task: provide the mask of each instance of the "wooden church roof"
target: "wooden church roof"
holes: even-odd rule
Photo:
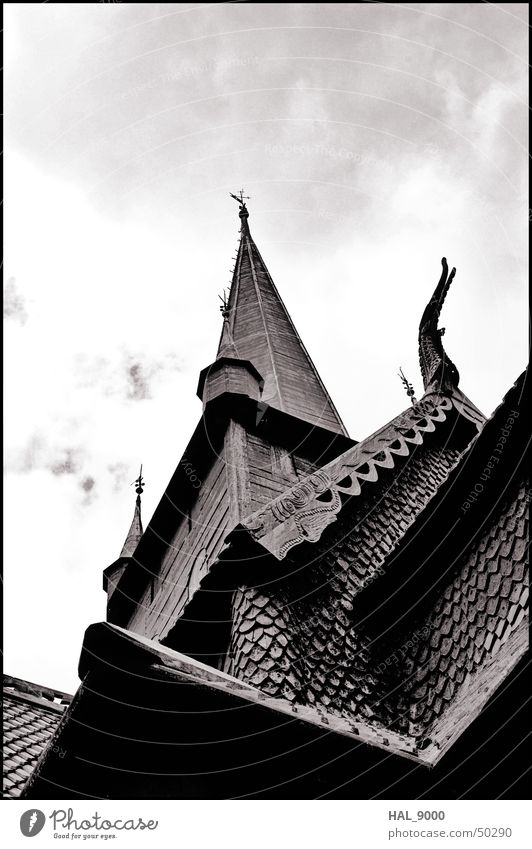
[[[290,488],[241,522],[230,548],[203,581],[182,619],[202,619],[202,604],[212,605],[208,616],[217,618],[216,605],[227,604],[220,590],[236,590],[230,615],[233,625],[226,671],[273,696],[313,707],[327,714],[361,718],[373,725],[402,732],[422,746],[433,745],[436,760],[447,745],[440,737],[466,727],[463,715],[443,732],[444,717],[464,687],[472,698],[471,679],[484,677],[481,694],[500,681],[523,652],[521,622],[526,606],[524,528],[525,482],[521,471],[510,487],[503,486],[506,498],[492,508],[484,498],[485,524],[465,512],[459,533],[453,525],[458,510],[457,499],[465,500],[480,476],[478,455],[488,462],[505,419],[517,405],[524,381],[523,376],[487,424],[483,416],[458,388],[459,375],[443,348],[438,322],[443,299],[452,278],[443,259],[443,273],[420,323],[420,357],[426,390],[422,399],[375,433]],[[499,547],[507,553],[519,522],[518,542],[509,559],[499,554]],[[418,548],[420,538],[428,539],[425,558],[434,568],[430,572]],[[506,641],[508,654],[501,667],[495,654]],[[511,442],[521,447],[523,430],[515,427]],[[462,541],[457,550],[446,537]],[[394,652],[398,645],[405,648],[398,657]],[[246,547],[245,535],[256,548]],[[439,726],[431,737],[431,725]]]
[[[459,376],[443,348],[438,322],[442,304],[456,270],[448,274],[447,260],[442,258],[443,273],[421,319],[419,335],[419,352],[422,372],[426,391],[422,398],[383,427],[284,493],[264,508],[245,519],[242,525],[253,538],[281,560],[295,546],[304,542],[316,542],[326,527],[337,518],[344,505],[363,493],[363,501],[369,487],[384,479],[389,501],[390,481],[394,479],[397,492],[405,487],[401,477],[409,479],[407,500],[402,500],[398,493],[396,502],[374,508],[368,521],[370,539],[380,531],[393,534],[395,528],[399,539],[438,488],[485,420],[481,412],[458,388]],[[434,443],[441,448],[434,453]]]
[[[528,592],[526,575],[528,490],[524,460],[529,439],[523,422],[512,427],[505,448],[505,464],[493,475],[492,486],[475,499],[475,510],[463,508],[493,456],[505,425],[522,402],[524,374],[464,453],[445,447],[457,421],[444,428],[429,446],[420,447],[393,479],[395,471],[363,485],[359,497],[347,503],[335,524],[327,526],[319,540],[303,542],[274,568],[271,555],[252,549],[253,574],[249,567],[250,551],[237,533],[226,556],[205,580],[201,589],[220,607],[224,595],[235,589],[230,660],[226,672],[276,698],[312,708],[322,715],[365,723],[377,733],[393,732],[387,743],[399,753],[407,749],[427,763],[436,763],[477,714],[525,652]],[[202,618],[200,592],[185,611],[184,618]]]
[[[3,681],[3,792],[6,797],[19,797],[38,760],[57,728],[60,720],[71,699],[70,695],[4,674]]]
[[[521,410],[526,382],[524,374],[488,421],[458,388],[459,373],[445,352],[438,323],[442,305],[455,272],[442,260],[443,272],[419,324],[419,352],[425,392],[421,399],[357,445],[347,440],[343,425],[289,317],[250,234],[246,205],[239,198],[242,233],[218,354],[221,360],[251,363],[265,381],[261,398],[226,391],[222,405],[209,402],[185,455],[200,480],[218,447],[231,422],[246,432],[249,421],[272,422],[264,432],[265,447],[276,446],[280,431],[293,430],[297,421],[321,440],[334,438],[340,450],[313,453],[324,458],[278,495],[224,528],[223,544],[193,585],[188,584],[186,601],[162,640],[151,641],[141,621],[141,635],[116,626],[130,622],[131,610],[150,604],[146,581],[156,577],[163,548],[168,547],[186,488],[186,475],[180,466],[111,597],[111,621],[88,629],[80,663],[81,688],[59,736],[70,754],[63,765],[50,749],[27,793],[36,798],[59,776],[68,775],[82,796],[96,792],[121,795],[115,777],[136,797],[190,798],[247,795],[250,784],[240,765],[261,771],[254,781],[263,796],[263,778],[290,782],[291,769],[307,777],[307,743],[324,739],[327,756],[339,737],[348,738],[350,751],[358,741],[433,767],[481,711],[526,651],[525,619],[528,593],[525,574],[527,482],[523,459],[530,440]],[[208,631],[221,643],[217,670],[199,661],[216,654],[197,647]],[[279,730],[280,771],[270,762],[271,736]],[[341,765],[333,767],[332,786],[345,777]],[[146,711],[157,711],[157,722],[146,723]],[[319,783],[301,792],[320,795]],[[244,742],[240,747],[237,733],[244,727]],[[340,761],[348,749],[336,747]]]

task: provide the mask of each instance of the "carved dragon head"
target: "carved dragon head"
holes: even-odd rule
[[[456,273],[455,267],[449,274],[447,262],[445,256],[442,260],[442,274],[434,292],[422,315],[419,328],[419,358],[425,391],[450,389],[459,385],[459,371],[445,352],[442,341],[444,330],[437,327],[441,311],[445,298]]]

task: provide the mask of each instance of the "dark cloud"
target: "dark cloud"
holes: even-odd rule
[[[90,476],[86,476],[88,477],[83,478],[80,485],[84,492],[88,494],[92,491],[95,485],[95,479]]]
[[[76,384],[81,388],[96,388],[107,397],[120,396],[133,401],[152,399],[157,393],[158,385],[165,380],[166,375],[180,370],[183,363],[175,352],[164,353],[157,357],[151,357],[140,351],[122,351],[121,361],[101,356],[90,357],[85,354],[75,356]]]
[[[28,318],[28,314],[26,310],[25,300],[21,293],[18,291],[15,278],[11,277],[5,282],[4,289],[4,310],[3,314],[5,319],[12,319],[18,321],[21,325],[25,324]]]
[[[52,445],[42,432],[36,432],[31,435],[23,446],[14,450],[9,457],[6,456],[5,467],[7,471],[22,473],[27,473],[38,469],[50,471],[54,476],[74,475],[80,472],[86,459],[86,452],[81,446],[64,446]]]
[[[144,367],[140,362],[133,362],[127,366],[128,390],[127,397],[132,400],[144,400],[151,397],[148,376]]]
[[[80,480],[79,485],[84,494],[82,505],[86,506],[92,503],[94,499],[95,495],[95,487],[96,483],[95,479],[91,475],[87,475]]]
[[[148,358],[139,354],[128,354],[125,365],[127,380],[127,398],[131,400],[140,400],[151,399],[157,388],[156,384],[160,382],[164,375],[170,372],[179,371],[181,367],[181,361],[175,353],[171,352],[163,355],[159,359]]]
[[[49,466],[51,472],[55,475],[69,475],[77,473],[80,470],[82,462],[80,449],[76,448],[66,448],[62,450],[61,455],[58,459],[53,461]]]

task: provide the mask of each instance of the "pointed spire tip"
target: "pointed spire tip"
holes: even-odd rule
[[[139,475],[134,482],[136,486],[136,492],[139,497],[144,491],[144,480],[142,474],[142,469],[143,467],[141,463]]]
[[[144,479],[142,473],[142,465],[141,463],[139,475],[132,485],[135,485],[136,497],[136,501],[133,518],[129,531],[121,551],[120,557],[132,557],[136,547],[143,533],[141,514],[141,495],[144,490]]]

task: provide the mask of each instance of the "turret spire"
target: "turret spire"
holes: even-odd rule
[[[262,400],[269,405],[318,426],[347,435],[346,430],[320,377],[294,326],[250,233],[248,221],[249,213],[245,202],[249,199],[242,188],[238,194],[230,194],[238,203],[241,223],[240,242],[234,269],[229,297],[223,308],[224,322],[217,358],[232,357],[250,361],[265,380]]]
[[[132,557],[138,543],[143,534],[143,530],[141,518],[141,496],[144,490],[144,480],[142,474],[142,465],[141,465],[138,478],[133,482],[136,487],[136,494],[137,494],[133,519],[127,536],[121,552],[120,557]]]

